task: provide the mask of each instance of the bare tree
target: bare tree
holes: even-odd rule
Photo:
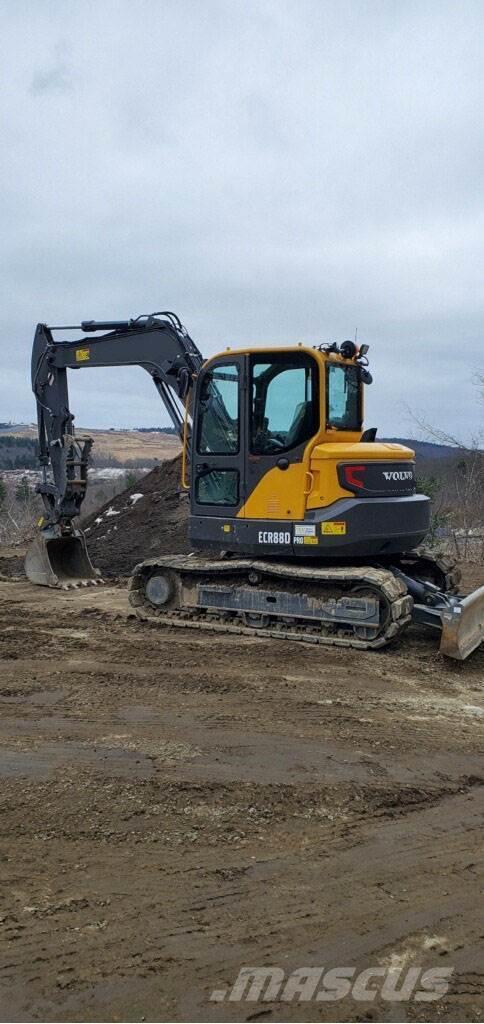
[[[2,492],[2,499],[0,503],[0,544],[7,545],[22,543],[30,539],[33,534],[35,522],[39,515],[40,509],[38,497],[26,483],[17,486],[3,482],[4,486]]]
[[[455,553],[459,559],[484,561],[484,429],[478,432],[467,442],[453,433],[436,427],[411,412],[411,418],[423,435],[437,443],[454,449],[455,457],[446,461],[437,502],[441,511],[446,508],[445,517],[449,537]],[[474,383],[478,390],[479,400],[484,402],[484,372],[479,371],[474,379]]]

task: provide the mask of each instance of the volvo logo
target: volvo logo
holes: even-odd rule
[[[386,480],[401,481],[409,480],[413,480],[413,471],[383,471],[383,474]]]

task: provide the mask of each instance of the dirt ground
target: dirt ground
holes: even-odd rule
[[[484,705],[482,649],[462,665],[441,660],[435,638],[411,629],[405,642],[385,652],[365,654],[275,641],[222,636],[149,626],[129,617],[124,584],[64,593],[37,588],[10,574],[18,569],[18,555],[8,551],[0,565],[0,728],[2,908],[0,1014],[1,1021],[364,1021],[483,1020],[482,834]],[[210,992],[232,987],[241,966],[303,967],[453,967],[448,994],[436,1002],[387,1002],[377,993],[372,1002],[212,1002]]]

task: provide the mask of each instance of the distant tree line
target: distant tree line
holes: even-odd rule
[[[135,429],[142,433],[161,433],[173,435],[178,435],[177,430],[173,427],[139,427]]]
[[[35,469],[37,465],[36,449],[37,447],[35,439],[7,435],[0,436],[0,470],[31,469]]]

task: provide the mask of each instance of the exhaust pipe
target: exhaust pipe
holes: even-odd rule
[[[90,560],[83,531],[76,530],[68,534],[63,534],[58,526],[52,526],[40,531],[27,550],[24,565],[26,576],[33,584],[64,589],[81,585],[95,585],[100,579],[100,571],[94,568]]]

